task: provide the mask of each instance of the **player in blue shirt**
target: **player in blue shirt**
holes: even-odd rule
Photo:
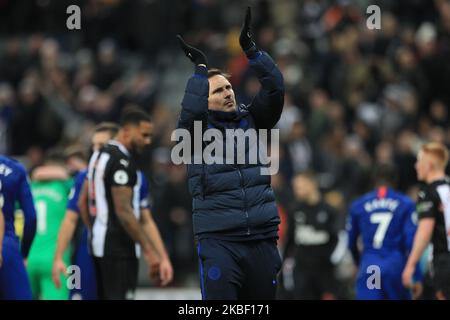
[[[409,198],[391,188],[395,181],[395,169],[390,166],[384,165],[378,167],[375,173],[376,190],[365,195],[353,202],[351,206],[347,226],[349,241],[349,248],[352,254],[355,264],[359,266],[359,270],[356,282],[356,298],[373,300],[386,299],[411,299],[411,292],[402,285],[401,275],[413,243],[416,227],[415,203]],[[358,247],[358,236],[362,237],[362,251]],[[416,274],[417,280],[421,280],[420,267]],[[420,291],[420,283],[416,288]]]
[[[57,247],[55,255],[53,271],[53,281],[57,287],[61,286],[59,278],[60,272],[64,272],[67,267],[64,263],[62,258],[63,254],[74,234],[79,218],[79,210],[77,204],[79,194],[87,173],[87,170],[81,170],[76,177],[74,185],[70,193],[67,207],[66,216],[63,223],[69,224],[70,231],[67,233],[67,227],[61,227],[58,237]],[[87,238],[88,236],[86,228],[82,225],[81,236],[74,250],[74,259],[73,263],[80,268],[81,273],[80,288],[74,288],[70,290],[69,298],[79,300],[93,300],[97,299],[97,292],[94,266],[92,260],[89,256],[87,249]],[[64,238],[64,244],[63,246],[61,238]]]
[[[5,225],[3,247],[3,263],[0,269],[0,299],[32,299],[32,293],[28,277],[25,268],[25,262],[29,252],[36,230],[36,213],[25,168],[19,162],[4,156],[0,156],[0,204],[4,215]],[[15,232],[14,221],[15,209],[17,202],[23,212],[25,221],[24,225],[23,236],[21,244]]]
[[[3,257],[2,252],[3,245],[4,231],[4,216],[0,206],[0,267],[1,269]],[[1,197],[2,197],[1,193],[0,196]]]

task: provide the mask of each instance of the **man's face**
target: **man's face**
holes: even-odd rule
[[[224,76],[220,75],[216,75],[208,79],[209,83],[209,87],[208,108],[210,110],[216,111],[231,112],[236,110],[236,102],[234,92],[230,83]]]
[[[94,151],[96,151],[98,150],[109,141],[112,137],[109,131],[104,131],[100,132],[95,132],[92,138],[92,146]]]
[[[300,200],[304,200],[308,199],[309,195],[311,194],[315,187],[314,183],[308,178],[305,177],[301,175],[298,176],[293,179],[293,189],[296,199]]]
[[[417,161],[416,159],[415,167],[417,175],[417,179],[420,181],[424,181],[425,180],[432,165],[432,160],[430,156],[422,151],[420,151],[417,156]]]
[[[146,146],[150,145],[152,135],[153,127],[152,123],[146,121],[142,121],[136,126],[130,126],[131,139],[131,143],[132,151],[137,154],[141,154],[145,149]]]

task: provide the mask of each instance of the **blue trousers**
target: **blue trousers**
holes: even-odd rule
[[[200,281],[203,300],[226,299],[226,300],[249,299],[275,299],[277,284],[277,275],[281,267],[281,260],[275,240],[271,239],[236,242],[207,238],[199,241],[198,246]]]

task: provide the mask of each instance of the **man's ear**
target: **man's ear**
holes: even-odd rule
[[[432,170],[433,171],[437,169],[437,167],[438,167],[436,162],[432,159],[433,160],[428,161],[428,166],[429,170]]]

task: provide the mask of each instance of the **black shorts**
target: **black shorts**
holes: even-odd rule
[[[318,266],[314,268],[310,267],[311,266],[305,267],[297,264],[294,270],[294,293],[295,299],[302,300],[318,300],[325,299],[332,296],[336,298],[338,290],[338,284],[334,274],[334,268],[331,266]]]
[[[435,257],[434,256],[433,263],[434,274],[433,279],[433,284],[436,292],[441,291],[444,296],[448,301],[450,298],[450,254],[443,254]]]
[[[135,258],[122,258],[108,257],[98,258],[94,258],[96,272],[98,296],[99,300],[129,300],[134,299],[138,275],[138,260]]]

